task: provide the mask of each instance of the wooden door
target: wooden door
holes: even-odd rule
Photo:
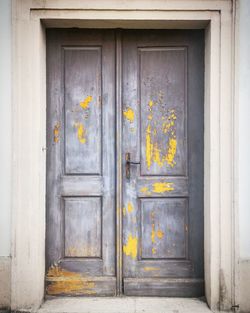
[[[170,296],[200,296],[204,294],[203,270],[203,31],[172,31],[160,30],[122,31],[116,39],[114,30],[48,30],[47,35],[47,160],[46,293],[53,296],[62,295],[117,295],[116,284],[120,289],[120,280],[125,295]],[[116,138],[122,138],[122,154],[115,155]],[[118,127],[121,116],[115,116],[122,102],[122,130]],[[122,159],[122,182],[115,171],[120,165]],[[122,197],[123,208],[115,207],[116,199]],[[115,194],[116,183],[122,186],[122,195]],[[122,212],[122,228],[120,215],[115,212]]]
[[[114,295],[116,291],[115,264],[115,149],[115,40],[113,31],[71,30],[48,30],[47,35],[47,164],[47,213],[46,250],[47,254],[46,275],[46,291],[48,295]]]
[[[123,99],[123,184],[123,259],[124,293],[128,295],[169,296],[200,296],[204,294],[203,267],[203,76],[204,72],[203,53],[203,31],[165,31],[124,31],[123,36]]]

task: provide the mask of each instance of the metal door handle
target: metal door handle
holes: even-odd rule
[[[140,164],[140,162],[136,162],[132,161],[131,162],[130,153],[126,153],[125,155],[126,167],[126,178],[129,179],[130,179],[130,167],[131,163],[132,165],[136,165]]]

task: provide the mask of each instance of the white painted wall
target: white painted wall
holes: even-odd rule
[[[250,0],[240,0],[239,40],[239,220],[240,242],[240,259],[250,259]]]
[[[250,0],[239,0],[239,18],[239,115],[239,219],[240,241],[240,257],[242,260],[250,260]],[[11,115],[11,0],[0,0],[0,145],[0,237],[0,258],[5,257],[10,255],[11,233],[11,197],[16,195],[11,194],[11,124],[12,120]],[[246,278],[250,271],[250,263],[248,261],[243,264],[241,288],[242,298],[247,299],[243,294],[244,289],[248,293],[249,287],[249,279]],[[250,308],[250,304],[246,303],[246,307]]]
[[[0,0],[0,152],[0,226],[0,256],[10,256],[10,238],[11,228],[10,224],[11,202],[11,0]]]

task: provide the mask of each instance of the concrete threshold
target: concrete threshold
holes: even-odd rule
[[[185,298],[174,298],[152,297],[102,297],[74,298],[65,297],[46,300],[37,313],[207,313],[212,312],[208,307],[205,301],[201,299]]]

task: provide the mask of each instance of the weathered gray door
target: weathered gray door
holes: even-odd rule
[[[81,31],[73,30],[69,31],[50,30],[47,34],[47,140],[47,230],[46,234],[47,252],[46,288],[48,295],[114,295],[116,287],[115,268],[115,163],[114,147],[115,130],[115,43],[113,31],[93,31],[89,30]]]
[[[123,150],[123,170],[124,174],[123,185],[123,254],[124,294],[129,295],[192,296],[200,296],[204,294],[203,281],[203,38],[203,33],[199,31],[124,31],[123,36]]]
[[[125,295],[174,296],[199,296],[204,295],[203,270],[203,31],[172,31],[160,30],[122,31],[117,38],[114,30],[49,30],[47,34],[47,212],[46,239],[46,291],[48,295],[115,295],[120,287]],[[116,138],[121,139],[122,153],[115,153]],[[121,194],[115,194],[116,184],[123,186]],[[116,207],[115,203],[121,196],[124,207]],[[122,182],[116,172],[122,165]],[[122,128],[118,127],[121,116],[116,115],[122,110]]]

